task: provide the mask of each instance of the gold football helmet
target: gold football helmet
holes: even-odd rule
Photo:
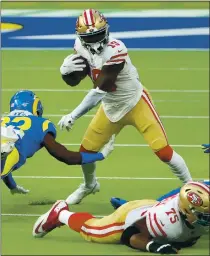
[[[179,194],[179,208],[181,212],[186,218],[187,221],[192,224],[196,223],[200,224],[204,226],[209,226],[210,224],[210,201],[209,203],[210,195],[210,190],[209,186],[203,183],[199,182],[189,182],[182,187]]]
[[[92,9],[86,9],[88,10],[84,10],[82,14],[78,17],[76,24],[76,33],[80,39],[83,46],[90,50],[92,54],[96,54],[94,53],[100,54],[103,50],[104,46],[108,43],[108,35],[109,37],[108,28],[108,24],[106,18],[99,11]]]

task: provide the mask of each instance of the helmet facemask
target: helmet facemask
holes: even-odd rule
[[[96,31],[91,33],[81,34],[77,34],[79,38],[80,39],[83,46],[87,49],[93,54],[99,54],[103,51],[104,47],[108,42],[109,33],[108,30],[108,25],[105,26],[107,27],[105,27],[99,31]]]

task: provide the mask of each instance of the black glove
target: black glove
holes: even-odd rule
[[[178,252],[178,250],[171,246],[173,245],[169,244],[161,244],[154,241],[150,241],[147,245],[146,247],[147,251],[154,253],[165,254],[177,254]]]

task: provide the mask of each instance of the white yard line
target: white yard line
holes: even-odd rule
[[[2,91],[5,92],[15,92],[19,90],[22,90],[27,89],[31,90],[35,92],[67,92],[71,93],[78,92],[87,92],[91,89],[62,89],[42,88],[39,89],[35,88],[2,88]],[[209,90],[198,90],[178,89],[152,89],[148,90],[151,92],[162,93],[172,93],[170,92],[177,93],[209,93]]]
[[[1,216],[5,216],[16,217],[38,217],[42,215],[36,214],[26,214],[12,213],[2,213]],[[93,215],[97,218],[102,218],[106,215]]]
[[[168,115],[170,116],[160,116],[160,118],[165,119],[209,119],[209,116],[172,116]],[[64,115],[62,114],[47,114],[44,116],[49,117],[61,117]],[[93,113],[92,115],[86,114],[88,115],[84,115],[84,117],[91,118],[95,116]]]
[[[157,177],[97,177],[98,179],[111,180],[157,180],[161,181],[166,180],[177,180],[177,178],[158,177]],[[17,178],[24,179],[83,179],[83,176],[14,176],[12,177],[19,179]],[[202,178],[192,178],[195,180],[201,180],[208,181],[208,179]]]
[[[149,145],[147,144],[114,144],[115,147],[149,147]],[[201,148],[201,145],[171,145],[172,147],[183,148]],[[68,146],[79,146],[82,144],[78,143],[64,143],[61,145]]]
[[[192,52],[209,52],[209,49],[207,48],[128,48],[129,51],[147,51],[151,52],[160,51],[169,52],[173,51],[178,52],[187,52],[185,51]],[[26,51],[62,51],[60,50],[64,51],[68,52],[68,53],[74,49],[70,47],[22,47],[24,48],[16,47],[2,47],[1,50],[7,50],[5,51],[12,50],[19,51],[17,50]]]
[[[3,71],[57,71],[55,70],[59,71],[59,68],[57,67],[49,67],[43,66],[45,67],[39,66],[28,66],[10,67],[5,67],[5,69],[3,65],[2,70]],[[191,67],[182,67],[162,68],[147,68],[141,67],[143,68],[138,68],[139,71],[145,70],[154,71],[208,71],[209,73],[210,69],[209,68]]]

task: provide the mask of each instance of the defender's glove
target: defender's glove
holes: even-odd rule
[[[166,254],[177,254],[178,252],[178,250],[171,246],[173,245],[169,244],[160,244],[154,241],[150,241],[146,246],[146,250],[153,253]]]
[[[74,123],[74,119],[72,118],[71,114],[70,114],[63,116],[58,123],[58,126],[59,124],[61,130],[63,130],[65,127],[67,131],[70,131],[71,130]]]
[[[65,58],[63,63],[60,68],[60,72],[62,75],[66,75],[71,73],[75,71],[83,71],[83,70],[86,66],[83,60],[79,59],[75,59],[82,56],[78,54],[72,54],[70,55]]]
[[[105,145],[101,151],[101,152],[105,159],[114,149],[114,147],[115,135],[112,135],[112,136],[108,143],[106,144]]]
[[[210,144],[202,144],[203,148],[201,149],[204,149],[204,153],[210,153]]]
[[[12,195],[17,194],[25,194],[29,193],[29,190],[26,189],[18,185],[15,187],[16,188],[10,190],[10,191]]]

